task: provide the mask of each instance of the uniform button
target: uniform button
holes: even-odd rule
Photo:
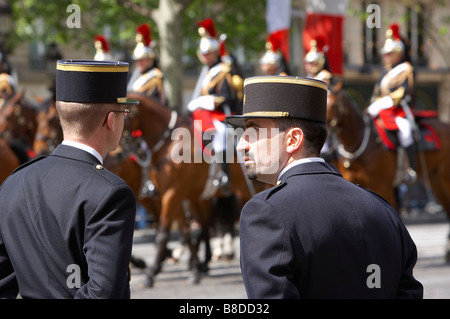
[[[277,181],[276,185],[278,186],[279,185],[283,182],[279,180],[280,181]]]
[[[98,164],[94,167],[98,170],[103,170],[104,168],[102,165]]]

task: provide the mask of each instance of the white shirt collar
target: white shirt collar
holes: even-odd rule
[[[295,166],[298,165],[305,163],[314,162],[324,162],[326,161],[322,158],[318,157],[307,157],[309,158],[304,158],[297,160],[296,160],[285,167],[282,170],[279,175],[277,180],[280,180],[281,177],[286,171]]]
[[[89,146],[78,142],[67,140],[63,140],[63,141],[61,144],[74,147],[85,151],[94,156],[99,160],[102,165],[103,163],[103,159],[101,155],[93,148]]]

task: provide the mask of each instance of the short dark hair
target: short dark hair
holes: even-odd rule
[[[274,118],[275,126],[282,131],[285,131],[291,128],[296,127],[300,128],[303,132],[305,137],[305,147],[307,152],[311,155],[319,156],[322,148],[326,140],[327,136],[327,129],[326,124],[320,122],[297,118]]]

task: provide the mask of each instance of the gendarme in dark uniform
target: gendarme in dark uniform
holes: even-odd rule
[[[381,197],[345,180],[333,165],[325,162],[317,156],[321,150],[317,148],[315,157],[303,157],[279,170],[277,185],[254,196],[243,208],[240,219],[241,270],[248,298],[423,298],[423,286],[412,276],[417,257],[416,246],[395,210]],[[304,78],[280,76],[246,78],[244,85],[244,97],[243,116],[230,116],[225,119],[230,125],[245,126],[248,119],[268,119],[299,118],[316,125],[326,124],[326,111],[327,89],[324,82]]]
[[[19,293],[22,298],[130,298],[129,267],[136,210],[136,203],[132,191],[124,181],[103,167],[102,158],[94,149],[72,141],[66,141],[47,157],[40,157],[19,167],[0,187],[0,298],[16,298]],[[126,99],[128,64],[119,62],[77,61],[66,60],[57,62],[56,99],[60,101],[86,103],[108,103],[117,108],[124,104],[136,104],[137,101]],[[122,111],[109,111],[104,122],[115,115],[114,121],[124,121],[123,116]]]

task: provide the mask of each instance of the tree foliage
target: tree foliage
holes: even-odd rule
[[[80,49],[82,45],[93,46],[93,39],[95,34],[103,33],[106,25],[111,35],[109,40],[113,49],[131,51],[134,46],[135,30],[136,26],[145,22],[151,26],[153,38],[157,40],[159,36],[155,21],[151,17],[150,13],[157,9],[159,5],[159,0],[61,0],[52,1],[31,0],[17,0],[12,2],[15,33],[7,38],[10,49],[14,49],[19,43],[36,39],[42,40],[46,44],[55,43],[59,45],[70,43]],[[195,53],[199,38],[197,31],[196,22],[210,16],[214,19],[218,34],[227,33],[227,47],[234,50],[242,46],[246,57],[250,59],[263,50],[266,35],[265,14],[265,0],[184,0],[179,0],[187,5],[183,15],[183,28],[182,32],[183,54],[195,60]],[[81,10],[81,29],[69,28],[66,22],[68,17],[71,13],[66,11],[69,4],[77,4]]]

